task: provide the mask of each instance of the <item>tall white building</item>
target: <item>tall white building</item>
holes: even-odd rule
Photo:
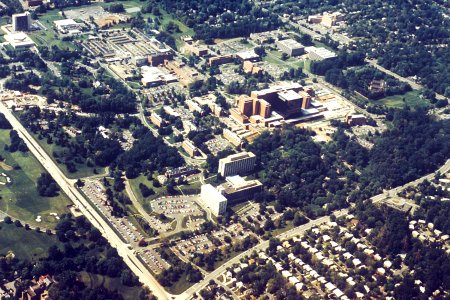
[[[18,14],[13,14],[12,17],[12,31],[15,32],[25,32],[30,30],[32,23],[31,15],[28,11],[24,13]]]
[[[211,212],[216,216],[224,214],[226,212],[227,200],[217,189],[210,184],[206,184],[201,186],[201,198],[203,202],[206,206],[210,208]]]
[[[256,160],[256,156],[251,152],[240,152],[242,153],[235,154],[219,160],[219,165],[218,172],[224,177],[232,176],[237,175],[241,175],[253,171],[255,166]]]

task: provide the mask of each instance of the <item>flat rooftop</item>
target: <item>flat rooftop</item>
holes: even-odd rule
[[[242,159],[253,157],[255,157],[255,155],[251,152],[242,152],[240,153],[231,155],[225,158],[221,159],[222,160],[226,162],[230,162]]]
[[[292,49],[297,48],[304,48],[304,46],[295,40],[293,39],[285,39],[287,40],[282,40],[278,41],[278,43],[283,45],[287,47]]]
[[[278,93],[278,95],[281,100],[288,101],[296,101],[302,99],[302,98],[299,93],[296,92],[292,90],[286,90],[288,91],[283,91]]]

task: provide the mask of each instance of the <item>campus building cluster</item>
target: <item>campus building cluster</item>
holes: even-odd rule
[[[312,24],[320,24],[327,27],[331,27],[335,26],[344,21],[344,16],[342,13],[338,12],[335,12],[331,13],[325,13],[322,15],[317,15],[309,16],[308,18],[308,22]]]
[[[230,109],[230,114],[232,119],[241,125],[252,124],[259,124],[265,127],[278,127],[284,120],[312,114],[318,112],[310,110],[312,97],[314,96],[314,92],[312,88],[308,87],[304,87],[297,83],[291,83],[277,86],[273,86],[269,88],[257,91],[252,91],[250,96],[242,95],[237,98],[237,107]]]

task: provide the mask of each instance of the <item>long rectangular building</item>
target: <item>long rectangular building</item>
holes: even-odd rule
[[[218,172],[224,177],[232,176],[237,175],[241,175],[253,171],[256,163],[256,156],[251,152],[240,152],[242,153],[235,154],[219,160],[219,167]]]

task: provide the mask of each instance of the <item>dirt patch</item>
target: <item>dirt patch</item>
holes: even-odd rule
[[[0,161],[0,166],[3,170],[8,171],[12,171],[13,169],[13,167],[7,164],[3,161]]]

